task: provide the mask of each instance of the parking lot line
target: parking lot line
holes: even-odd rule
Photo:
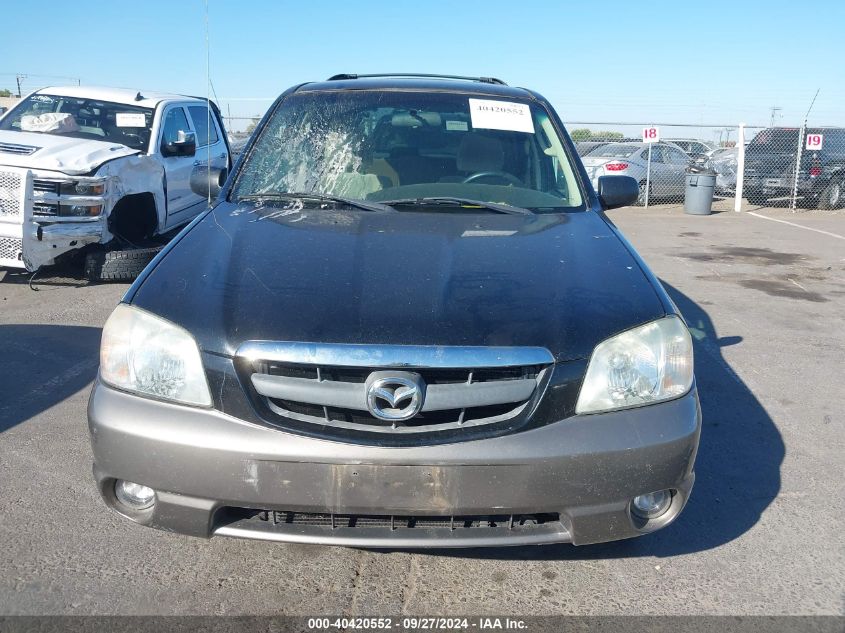
[[[845,240],[845,236],[830,232],[805,226],[784,220],[769,217],[752,212],[747,212],[748,214],[758,218],[777,222],[800,228],[822,234],[839,239]]]

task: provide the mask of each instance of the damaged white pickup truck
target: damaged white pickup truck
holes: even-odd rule
[[[35,270],[54,263],[63,254],[93,244],[105,245],[89,250],[86,272],[92,278],[131,279],[140,271],[156,250],[130,248],[186,223],[207,207],[207,201],[190,190],[190,176],[196,166],[207,165],[228,171],[232,163],[222,120],[216,105],[203,99],[178,95],[85,87],[45,88],[29,95],[0,119],[0,266]]]

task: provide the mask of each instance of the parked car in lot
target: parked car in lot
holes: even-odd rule
[[[737,176],[737,160],[738,150],[735,146],[729,148],[720,148],[711,153],[706,164],[716,172],[716,179],[715,190],[717,194],[726,195],[735,195]]]
[[[610,143],[594,150],[581,159],[594,186],[596,186],[600,177],[608,175],[628,175],[638,182],[640,189],[639,204],[644,204],[648,171],[649,151],[649,144],[627,142],[629,143]],[[651,167],[648,179],[650,186],[649,199],[656,200],[684,196],[686,168],[690,165],[691,158],[679,148],[667,143],[661,142],[651,144]]]
[[[130,289],[103,328],[100,371],[88,409],[97,484],[107,506],[137,523],[179,533],[374,547],[485,546],[570,542],[580,544],[632,537],[660,529],[677,517],[689,497],[701,424],[689,331],[666,291],[603,212],[635,200],[637,181],[613,174],[599,177],[594,191],[557,114],[541,95],[488,78],[342,75],[289,89],[271,106],[221,192],[221,169],[197,167],[192,184],[201,196],[213,191],[218,201],[165,248]]]
[[[746,147],[744,191],[747,198],[752,204],[764,204],[771,200],[784,199],[792,195],[795,184],[795,172],[801,135],[799,128],[768,128],[759,132]],[[845,128],[808,128],[804,135],[820,134],[824,137],[821,150],[802,150],[797,183],[798,202],[802,207],[826,209],[837,209],[845,206]]]
[[[671,139],[664,139],[669,143],[678,147],[691,156],[695,157],[708,155],[717,148],[711,143],[697,139],[673,138]]]
[[[239,136],[235,137],[230,137],[230,141],[229,145],[233,160],[233,163],[239,157],[246,145],[249,139],[249,136]]]
[[[131,90],[84,87],[56,87],[39,90],[22,100],[0,120],[0,266],[36,270],[66,253],[97,243],[108,248],[129,246],[189,222],[208,205],[206,200],[190,190],[189,181],[195,164],[208,163],[224,172],[230,168],[229,150],[222,122],[216,107],[199,98]],[[131,249],[106,252],[105,248],[91,253],[86,267],[90,277],[129,280],[138,274],[156,249]]]
[[[611,141],[583,141],[575,143],[576,150],[579,156],[583,157],[591,152],[596,149],[608,144]]]

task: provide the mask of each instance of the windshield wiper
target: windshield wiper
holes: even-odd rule
[[[279,192],[273,191],[240,196],[237,200],[271,200],[275,199],[292,200],[303,200],[313,201],[321,203],[328,203],[339,204],[367,211],[382,212],[391,212],[396,210],[386,204],[317,193],[299,192]]]
[[[394,207],[411,206],[457,206],[467,208],[480,208],[499,213],[514,215],[535,215],[530,210],[501,203],[490,202],[458,197],[426,197],[402,199],[385,201],[384,204]]]

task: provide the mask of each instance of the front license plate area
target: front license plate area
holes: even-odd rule
[[[539,483],[531,480],[531,474],[524,466],[516,465],[405,466],[365,464],[361,465],[276,462],[255,462],[256,486],[259,499],[264,505],[321,512],[376,514],[414,514],[446,515],[478,509],[486,512],[501,506],[518,506],[524,503],[524,495],[514,500],[508,490],[530,490]]]

